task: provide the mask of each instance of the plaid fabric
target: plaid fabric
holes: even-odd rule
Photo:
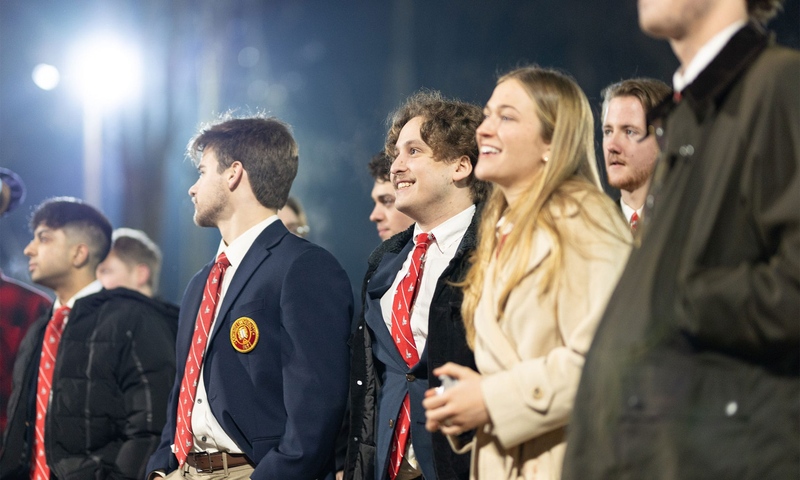
[[[5,276],[0,273],[0,431],[4,430],[6,425],[7,405],[12,389],[12,374],[15,358],[21,342],[30,325],[38,318],[47,313],[51,307],[52,301],[42,292]]]

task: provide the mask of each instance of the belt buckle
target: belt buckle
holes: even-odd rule
[[[195,468],[197,471],[197,473],[213,473],[213,469],[210,454],[206,451],[202,452],[198,452],[193,454],[196,465]],[[201,462],[205,461],[205,466],[201,466]]]

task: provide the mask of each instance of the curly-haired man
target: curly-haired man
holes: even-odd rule
[[[425,412],[421,404],[426,389],[440,384],[431,371],[449,360],[475,368],[473,356],[467,344],[460,315],[461,290],[453,285],[463,279],[469,264],[468,258],[476,243],[477,210],[488,192],[487,184],[473,177],[478,155],[475,131],[482,119],[481,109],[474,105],[444,98],[437,92],[421,92],[409,98],[394,114],[386,142],[386,152],[391,160],[390,179],[396,192],[396,208],[416,221],[415,226],[388,239],[371,255],[362,293],[362,312],[353,341],[351,372],[351,397],[350,438],[344,478],[404,479],[419,478],[467,478],[469,474],[469,455],[454,454],[445,437],[439,433],[431,434],[424,429]]]

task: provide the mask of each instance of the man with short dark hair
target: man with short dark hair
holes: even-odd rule
[[[47,200],[36,209],[30,223],[34,237],[25,249],[33,282],[54,290],[56,298],[51,314],[43,317],[31,326],[21,345],[14,369],[14,388],[9,404],[9,419],[4,435],[4,449],[0,457],[0,478],[46,480],[53,478],[93,479],[98,478],[142,478],[145,473],[143,465],[156,446],[164,422],[168,391],[174,377],[174,331],[163,318],[170,315],[174,320],[178,312],[167,312],[142,295],[125,289],[103,290],[95,278],[96,267],[106,256],[111,242],[111,225],[101,212],[77,199],[62,197]]]
[[[681,64],[673,79],[675,97],[654,111],[651,134],[664,141],[645,206],[640,248],[634,249],[598,328],[586,361],[570,427],[564,469],[564,479],[682,479],[797,478],[800,468],[800,196],[800,53],[775,45],[761,25],[782,3],[774,0],[639,0],[639,23],[647,34],[668,39]]]
[[[157,292],[162,260],[162,254],[160,249],[143,231],[129,228],[117,228],[112,235],[112,246],[105,260],[98,265],[97,277],[105,289],[111,289],[121,287],[130,289],[152,298]]]
[[[415,221],[416,225],[386,240],[370,257],[362,291],[362,313],[352,342],[350,439],[344,473],[344,478],[404,480],[423,477],[428,478],[466,479],[469,475],[469,454],[455,455],[443,434],[425,431],[425,413],[421,403],[427,389],[441,384],[431,373],[449,360],[476,369],[472,353],[467,344],[460,312],[462,290],[454,285],[463,280],[469,265],[468,257],[476,245],[477,211],[488,193],[489,185],[473,177],[478,154],[475,132],[483,117],[480,107],[459,101],[446,99],[436,92],[422,92],[411,97],[394,114],[386,142],[386,151],[392,160],[391,181],[396,193],[396,207]]]
[[[369,170],[374,182],[371,194],[374,206],[369,218],[376,224],[377,231],[381,240],[386,240],[410,227],[415,221],[395,208],[396,193],[390,179],[390,170],[392,159],[387,156],[384,149],[371,159],[368,165]]]
[[[182,302],[177,347],[178,369],[160,445],[147,466],[152,475],[209,479],[224,475],[229,479],[316,479],[333,472],[334,441],[342,421],[347,395],[350,320],[352,313],[352,292],[345,272],[329,252],[289,232],[275,214],[285,203],[298,167],[298,147],[286,124],[274,118],[255,117],[228,119],[204,129],[190,142],[189,152],[200,176],[189,192],[195,206],[194,220],[198,226],[216,227],[222,236],[216,257],[190,281]]]
[[[649,188],[651,176],[659,153],[659,149],[654,135],[648,135],[646,117],[649,112],[671,94],[671,88],[661,81],[647,78],[634,78],[615,83],[605,88],[602,92],[603,97],[602,120],[603,148],[608,184],[612,187],[620,190],[620,206],[623,214],[635,233],[643,214],[645,197]]]

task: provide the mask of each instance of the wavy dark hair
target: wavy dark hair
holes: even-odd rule
[[[380,152],[373,156],[368,165],[368,168],[373,179],[379,182],[386,182],[390,181],[390,170],[392,159],[386,155],[385,149],[380,151]]]

